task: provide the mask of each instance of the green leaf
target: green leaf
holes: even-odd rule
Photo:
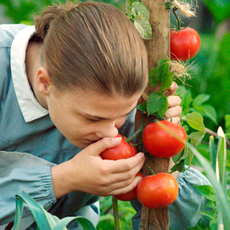
[[[214,218],[215,218],[215,214],[211,211],[202,211],[198,213],[206,217],[211,220]]]
[[[204,113],[204,115],[211,119],[216,125],[217,123],[217,116],[216,111],[213,106],[209,105],[203,105]]]
[[[212,219],[214,220],[211,220],[209,224],[211,230],[212,229],[218,229],[218,220],[216,219]]]
[[[191,141],[190,142],[195,148],[199,145],[204,137],[205,134],[203,132],[197,131],[195,132],[193,132],[188,135],[188,137],[189,137]]]
[[[226,128],[225,133],[230,133],[230,115],[225,115],[225,130]]]
[[[189,111],[190,110],[190,106],[192,102],[192,97],[191,90],[186,90],[182,97],[182,103],[183,109],[185,113]]]
[[[23,202],[26,203],[31,211],[32,214],[39,229],[42,229],[51,230],[51,228],[48,221],[45,212],[44,214],[44,209],[31,197],[24,191],[20,192],[22,193],[16,195],[16,212],[13,229],[15,230],[19,229],[21,219],[22,215],[23,206]]]
[[[208,99],[209,101],[210,95],[206,94],[201,94],[197,96],[193,101],[193,106],[200,105],[207,101]]]
[[[166,96],[163,96],[161,100],[163,104],[163,106],[160,110],[156,112],[156,116],[157,116],[162,119],[164,119],[164,116],[166,112],[168,109],[168,101]]]
[[[164,62],[166,63],[162,66],[164,66],[163,70],[162,68],[159,69],[163,72],[161,72],[162,76],[162,79],[160,87],[162,91],[169,89],[169,88],[172,84],[173,74],[174,73],[170,72],[170,66],[168,62]]]
[[[190,138],[190,143],[196,148],[201,142],[204,137],[205,134],[199,131],[195,131],[197,132],[193,132],[188,135],[189,140]],[[189,166],[190,168],[192,161],[192,160],[194,156],[193,152],[188,149],[188,152],[187,163]]]
[[[160,86],[161,91],[167,90],[171,86],[173,77],[173,73],[171,72],[170,71],[169,59],[165,59],[161,58],[158,63],[158,65],[156,68],[152,68],[149,74],[149,81],[152,87],[155,87],[158,83]]]
[[[137,109],[143,112],[147,112],[147,102],[144,102],[140,104],[137,106]]]
[[[217,162],[219,169],[220,176],[221,182],[223,187],[226,188],[226,162],[227,154],[226,145],[226,141],[224,133],[221,127],[220,126],[217,132],[219,136],[219,138],[217,152],[216,156]]]
[[[191,144],[187,143],[188,146],[193,152],[200,163],[204,169],[206,173],[206,176],[209,180],[212,185],[215,192],[216,198],[219,202],[220,209],[222,213],[224,222],[224,224],[226,227],[230,226],[230,208],[227,197],[226,189],[224,189],[218,181],[216,177],[215,173],[209,161],[198,152]]]
[[[194,129],[203,132],[201,133],[205,133],[205,127],[203,122],[203,118],[200,114],[196,112],[193,112],[189,114],[186,114],[186,118],[189,125]]]
[[[134,2],[132,5],[132,12],[134,12],[133,15],[134,25],[136,29],[137,29],[140,34],[140,36],[144,39],[151,39],[152,37],[152,28],[150,22],[149,23],[150,15],[149,11],[146,7],[142,2]]]
[[[150,14],[148,8],[141,2],[134,2],[132,5],[133,9],[134,8],[137,13],[137,15],[139,15],[145,19],[148,20],[150,20]]]
[[[52,230],[53,228],[60,220],[59,218],[51,214],[44,209],[43,208],[44,213],[46,216],[48,221],[51,228]],[[64,229],[62,230],[66,230],[68,229]]]
[[[134,25],[135,27],[138,31],[140,35],[143,39],[151,39],[152,37],[152,30],[151,26],[147,20],[141,17],[135,17],[134,20]]]
[[[149,74],[149,81],[152,87],[154,88],[156,85],[161,83],[161,77],[158,72],[158,69],[156,68],[152,68]]]
[[[204,196],[207,199],[212,201],[216,201],[216,198],[214,194],[214,190],[213,190],[212,186],[208,185],[194,185],[194,187],[196,187],[200,194]]]
[[[195,132],[193,132],[188,135],[188,137],[190,140],[190,144],[192,144],[196,149],[197,147],[201,142],[205,135],[203,132],[197,131]],[[193,152],[189,150],[188,157],[189,158],[187,160],[189,167],[191,163],[194,156]]]
[[[176,171],[183,172],[186,170],[185,167],[185,160],[181,160],[180,162],[175,164],[171,169],[170,173],[172,173]]]
[[[154,92],[150,94],[147,100],[147,114],[148,116],[153,115],[157,112],[163,108],[164,108],[165,111],[166,105],[168,108],[168,102],[166,97],[164,96],[162,96],[162,94],[158,92]],[[163,112],[164,111],[161,111],[161,115]]]
[[[210,136],[209,140],[210,156],[210,161],[214,171],[216,170],[216,150],[215,146],[214,137],[212,136]]]
[[[207,7],[216,21],[216,22],[220,23],[228,18],[229,18],[230,12],[230,4],[229,0],[202,0],[202,1]]]
[[[65,229],[65,228],[68,224],[74,220],[75,220],[81,225],[84,230],[96,230],[96,229],[92,223],[87,219],[84,217],[78,216],[76,217],[66,217],[59,221],[55,227],[54,226],[53,230],[61,230]]]

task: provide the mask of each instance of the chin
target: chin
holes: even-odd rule
[[[76,141],[72,140],[74,141],[71,141],[72,144],[81,149],[83,149],[90,145],[90,143],[86,141],[82,141],[84,140],[80,141],[81,140]]]

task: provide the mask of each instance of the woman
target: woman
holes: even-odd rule
[[[144,161],[144,154],[140,152],[135,156],[129,159],[118,161],[101,160],[100,154],[103,150],[119,145],[120,139],[116,137],[120,130],[125,131],[126,136],[133,132],[134,126],[135,107],[145,88],[148,80],[147,53],[143,42],[135,28],[122,12],[110,5],[93,2],[83,3],[78,5],[68,2],[64,5],[47,7],[41,16],[36,18],[35,22],[36,26],[14,25],[1,25],[0,30],[0,57],[2,61],[0,65],[0,100],[1,104],[0,131],[1,168],[0,183],[0,224],[5,225],[13,221],[15,209],[15,195],[23,190],[27,192],[47,210],[60,218],[71,215],[82,215],[89,219],[96,225],[99,219],[98,196],[115,195],[128,192],[136,186],[140,178],[134,176],[142,168]],[[173,118],[173,122],[179,122],[180,110],[180,99],[174,95],[176,90],[176,85],[171,86],[171,94],[168,98],[170,107],[168,111]],[[24,214],[23,227],[34,229],[33,221],[27,209]],[[71,223],[69,229],[76,229],[76,223]],[[202,179],[200,184],[206,183],[206,179]],[[196,178],[198,174],[190,172]],[[193,184],[193,176],[189,180]],[[188,183],[183,177],[182,182]]]

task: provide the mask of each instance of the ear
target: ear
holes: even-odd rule
[[[52,82],[50,76],[48,72],[48,70],[43,67],[40,67],[37,72],[36,79],[36,85],[37,91],[45,96],[48,96],[50,92],[50,89],[52,85]]]

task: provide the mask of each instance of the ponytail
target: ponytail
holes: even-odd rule
[[[36,33],[34,34],[44,40],[45,36],[46,36],[52,22],[52,21],[65,14],[66,12],[71,10],[77,6],[72,2],[68,1],[63,5],[59,5],[53,4],[52,6],[48,6],[43,12],[40,16],[36,16],[34,17]]]

